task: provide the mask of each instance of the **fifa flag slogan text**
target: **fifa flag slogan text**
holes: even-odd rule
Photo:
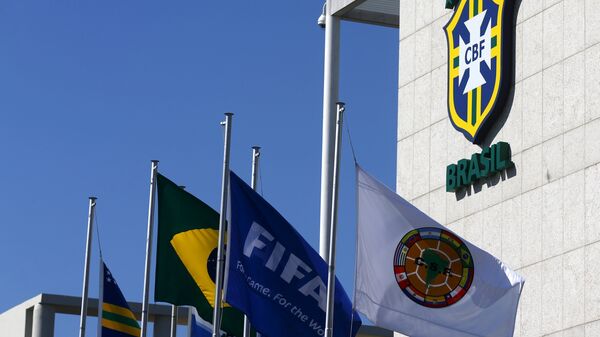
[[[325,313],[326,307],[326,285],[318,274],[314,273],[312,269],[294,254],[290,253],[279,276],[282,280],[288,284],[292,284],[303,295],[313,298],[317,303],[320,309]],[[321,336],[324,334],[324,327],[304,312],[302,308],[293,303],[280,293],[273,294],[271,289],[253,280],[252,277],[246,275],[243,263],[239,259],[236,263],[236,270],[244,275],[249,286],[257,292],[269,298],[288,311],[295,317],[302,322],[307,324]],[[243,253],[247,258],[252,258],[252,253],[256,250],[265,250],[268,243],[272,242],[275,238],[266,229],[256,222],[253,222],[244,244]],[[264,265],[270,272],[275,272],[282,263],[287,248],[279,242],[275,242],[275,245],[270,254],[268,259]]]

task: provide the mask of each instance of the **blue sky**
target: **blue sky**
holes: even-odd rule
[[[304,235],[308,242],[318,249],[324,31],[315,24],[322,8],[322,1],[222,1],[7,0],[0,3],[0,175],[3,179],[0,191],[0,312],[42,292],[80,296],[81,288],[88,196],[98,196],[97,216],[104,257],[128,300],[141,301],[142,293],[150,159],[160,159],[160,171],[218,210],[221,177],[223,130],[219,124],[225,111],[234,111],[231,168],[249,182],[252,145],[262,145],[261,170],[263,195]],[[394,29],[344,22],[342,26],[340,99],[347,103],[346,115],[360,164],[389,186],[395,186],[398,32]],[[350,294],[353,280],[355,212],[354,197],[354,172],[348,140],[345,135],[341,179],[338,245],[338,276]],[[60,318],[57,322],[57,334],[74,335],[78,332],[78,319]],[[97,244],[95,240],[89,293],[96,298],[98,289]]]

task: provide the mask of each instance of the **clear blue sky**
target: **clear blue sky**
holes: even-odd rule
[[[221,177],[223,130],[219,124],[225,111],[234,111],[231,167],[249,181],[252,145],[262,145],[262,188],[265,197],[318,249],[324,31],[315,24],[322,8],[322,1],[225,1],[55,0],[51,1],[9,0],[0,3],[0,231],[0,312],[42,292],[80,296],[81,290],[88,196],[98,196],[97,216],[105,259],[128,300],[141,301],[142,293],[150,159],[160,159],[160,171],[218,210]],[[395,184],[398,47],[398,30],[346,22],[342,24],[341,100],[347,102],[347,116],[359,160],[364,167],[391,187]],[[341,197],[338,240],[338,276],[350,294],[353,280],[355,211],[354,198],[354,172],[348,140],[345,136],[341,180]],[[57,336],[77,335],[78,320],[60,318],[57,322]],[[96,298],[98,286],[97,245],[95,241],[89,294]]]

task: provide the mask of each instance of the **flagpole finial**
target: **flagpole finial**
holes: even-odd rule
[[[159,160],[151,160],[151,164],[152,163],[156,164],[159,163]]]
[[[94,201],[95,200],[99,199],[98,198],[94,196],[90,196],[89,199]]]

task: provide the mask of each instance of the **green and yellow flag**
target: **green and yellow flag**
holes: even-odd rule
[[[208,322],[212,322],[215,291],[216,269],[219,214],[210,207],[162,175],[158,174],[158,230],[155,287],[155,301],[160,301],[178,305],[190,305],[195,307],[202,318]],[[231,335],[243,336],[243,314],[224,303],[221,329]]]
[[[140,326],[117,284],[116,280],[104,262],[105,261],[101,261],[102,265],[101,269],[103,282],[101,287],[101,337],[140,337]]]

